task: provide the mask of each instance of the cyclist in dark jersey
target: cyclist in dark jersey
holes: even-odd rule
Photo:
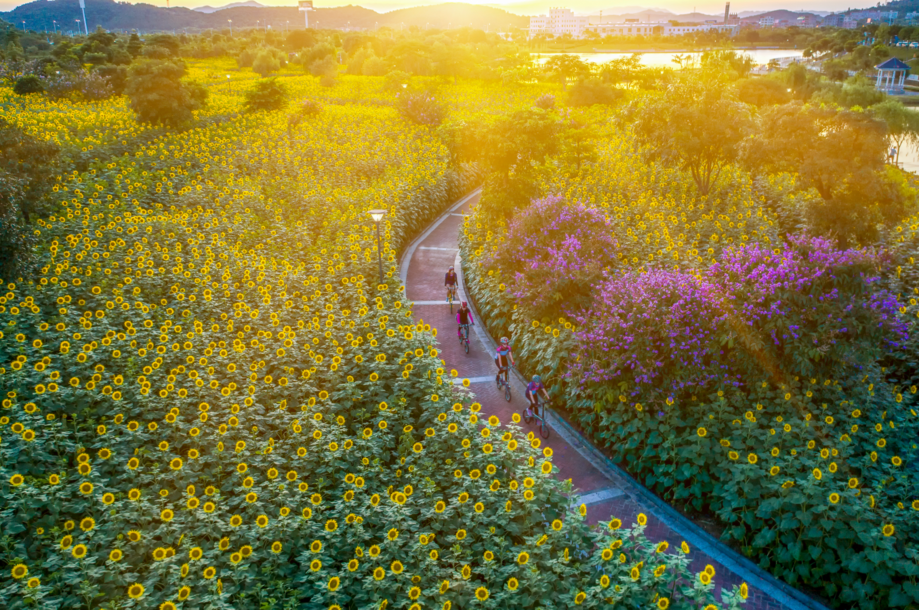
[[[449,302],[451,292],[455,298],[458,279],[457,275],[454,270],[454,266],[450,266],[445,276],[445,285],[447,288],[447,296],[446,301]]]
[[[507,368],[509,365],[515,365],[513,354],[507,337],[502,337],[496,352],[495,362],[499,370],[496,376],[496,384],[500,379],[501,373],[505,372],[505,379],[507,382]]]
[[[527,408],[527,416],[529,417],[533,415],[533,408],[537,406],[537,394],[541,391],[547,402],[549,399],[548,395],[539,375],[534,375],[531,381],[527,386],[526,393],[526,397],[530,403]]]
[[[458,324],[458,337],[462,338],[462,330],[464,325],[475,325],[471,310],[468,306],[467,302],[463,301],[460,308],[457,313],[456,320]]]

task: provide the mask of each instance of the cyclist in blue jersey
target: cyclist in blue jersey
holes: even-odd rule
[[[502,337],[496,352],[495,362],[498,367],[498,373],[496,376],[496,383],[500,381],[501,373],[504,373],[506,383],[508,380],[508,362],[511,365],[515,365],[513,354],[507,337]]]
[[[447,296],[446,301],[449,302],[451,294],[455,300],[456,296],[456,292],[458,280],[458,277],[454,270],[454,266],[450,266],[445,276],[445,285],[447,289]]]
[[[526,392],[526,397],[530,403],[527,408],[526,416],[531,417],[533,414],[533,410],[537,405],[537,394],[541,391],[547,402],[549,399],[548,395],[539,375],[533,375],[531,382],[527,385]]]

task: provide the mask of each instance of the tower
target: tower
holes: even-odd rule
[[[730,13],[730,2],[726,2],[725,10],[724,15],[724,24],[727,25],[729,21]]]
[[[313,9],[313,0],[299,0],[299,11],[304,12],[305,18],[305,28],[309,28],[308,12]]]

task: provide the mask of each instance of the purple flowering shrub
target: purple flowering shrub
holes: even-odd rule
[[[766,376],[777,383],[787,383],[794,376],[830,376],[846,367],[869,364],[880,356],[885,347],[905,340],[904,329],[897,319],[895,299],[884,291],[873,291],[873,259],[862,251],[837,251],[827,239],[798,237],[776,251],[757,244],[726,249],[713,265],[695,275],[672,271],[631,272],[608,280],[599,287],[592,306],[577,316],[578,359],[569,371],[581,383],[624,383],[637,401],[674,396],[689,389],[696,392],[709,385],[743,385],[748,378]]]
[[[534,313],[536,318],[560,310],[578,309],[589,304],[593,298],[594,286],[599,283],[615,268],[618,246],[610,228],[609,222],[601,212],[577,202],[571,203],[558,195],[535,201],[511,222],[505,242],[499,247],[491,262],[500,270],[500,277],[507,282],[510,292],[521,306]]]
[[[437,126],[443,122],[447,113],[446,107],[429,92],[416,92],[409,91],[397,93],[396,108],[403,118],[418,125]]]

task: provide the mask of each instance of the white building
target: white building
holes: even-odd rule
[[[591,25],[588,29],[596,32],[601,36],[678,36],[695,32],[714,31],[725,32],[733,36],[739,29],[739,25],[711,24],[704,24],[691,26],[683,25],[673,25],[669,23],[623,23]]]
[[[548,15],[535,16],[530,18],[529,36],[532,37],[538,34],[547,34],[558,37],[568,34],[575,38],[580,38],[589,25],[589,16],[576,16],[570,9],[556,8],[551,8]]]

